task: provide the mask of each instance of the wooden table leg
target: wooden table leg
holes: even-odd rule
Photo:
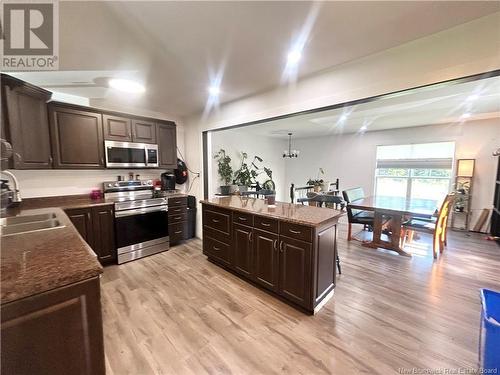
[[[367,241],[362,245],[374,248],[382,248],[390,250],[395,251],[399,254],[405,256],[411,256],[411,254],[407,253],[400,247],[401,229],[402,219],[402,215],[392,213],[390,214],[391,218],[392,233],[390,241],[386,241],[381,239],[382,233],[382,228],[386,214],[375,209],[374,216],[374,222],[373,237],[372,241]]]

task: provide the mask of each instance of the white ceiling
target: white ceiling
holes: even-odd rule
[[[212,76],[222,72],[222,102],[230,101],[280,85],[287,51],[304,28],[309,13],[312,23],[306,36],[303,56],[298,73],[300,77],[425,36],[500,10],[500,2],[462,1],[401,1],[397,2],[359,1],[341,1],[317,3],[288,1],[208,2],[108,2],[60,1],[60,71],[20,73],[19,77],[52,90],[86,97],[98,101],[100,105],[126,103],[141,108],[182,116],[202,110],[207,100],[207,87]],[[122,94],[106,88],[104,77],[118,77],[137,79],[144,83],[147,91],[141,96]]]
[[[352,133],[448,123],[457,123],[481,119],[494,118],[498,119],[500,133],[500,77],[494,77],[466,83],[431,86],[425,89],[407,91],[401,95],[384,97],[378,100],[353,106],[318,112],[237,128],[239,132],[279,138],[287,138],[287,133],[292,132],[294,138],[306,138],[345,133]],[[464,118],[463,114],[470,114],[470,117]]]

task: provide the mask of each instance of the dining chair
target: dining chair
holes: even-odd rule
[[[447,227],[449,215],[455,198],[455,193],[450,193],[445,198],[440,208],[437,216],[434,220],[430,221],[426,219],[413,218],[402,225],[403,229],[405,232],[403,238],[403,248],[405,243],[405,239],[411,230],[413,231],[433,234],[433,256],[435,260],[437,257],[438,249],[440,254],[442,253],[447,245]]]
[[[349,203],[353,202],[357,200],[365,198],[364,190],[360,187],[349,189],[343,191],[342,194],[344,199],[347,204],[348,228],[348,233],[347,240],[350,241],[357,238],[352,236],[352,224],[362,224],[364,229],[369,229],[373,227],[374,221],[374,213],[371,211],[366,211],[354,209],[350,208]]]

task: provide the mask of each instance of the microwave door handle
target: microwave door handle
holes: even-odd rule
[[[145,166],[148,167],[148,148],[146,147],[144,148],[145,154]]]

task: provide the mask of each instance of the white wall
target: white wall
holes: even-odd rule
[[[186,137],[187,161],[191,168],[201,170],[202,160],[201,134],[203,130],[213,129],[329,105],[372,96],[492,70],[500,68],[500,46],[498,42],[500,27],[500,12],[458,26],[355,61],[346,63],[297,82],[293,87],[280,87],[264,93],[239,100],[223,105],[208,118],[200,114],[186,119]],[[203,199],[202,180],[192,185],[198,199]]]
[[[484,208],[491,208],[493,200],[495,176],[498,158],[492,156],[492,152],[500,146],[500,119],[493,119],[473,121],[460,124],[437,125],[369,132],[362,134],[349,134],[296,140],[295,145],[301,152],[301,158],[287,162],[287,183],[295,182],[302,183],[310,177],[309,169],[317,170],[320,166],[326,170],[326,180],[340,178],[340,190],[361,186],[367,194],[372,194],[374,190],[376,155],[376,146],[385,145],[434,142],[439,141],[455,141],[455,159],[468,158],[476,159],[472,204],[473,214],[471,218],[472,226],[476,221],[480,210]]]
[[[279,139],[239,132],[238,129],[229,130],[219,131],[211,133],[211,151],[208,152],[211,157],[222,148],[225,149],[227,154],[231,157],[233,170],[234,172],[239,168],[241,161],[240,152],[245,151],[249,157],[247,162],[251,162],[254,155],[260,156],[264,161],[258,165],[270,168],[273,172],[273,180],[276,185],[276,199],[279,201],[287,201],[288,195],[285,180],[285,161],[282,156],[282,152],[287,146],[286,141]],[[212,157],[210,163],[209,195],[210,197],[219,192],[220,183],[217,171],[217,162]],[[262,175],[258,180],[263,183],[267,178],[267,175]]]

